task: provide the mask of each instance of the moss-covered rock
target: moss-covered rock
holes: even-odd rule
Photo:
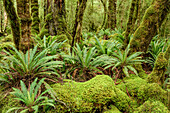
[[[126,89],[127,89],[129,94],[130,94],[130,96],[136,97],[139,89],[141,85],[147,85],[147,84],[146,80],[143,79],[139,77],[135,77],[137,78],[125,80],[125,83],[122,83],[116,86],[119,88],[124,92],[127,93]]]
[[[130,99],[125,93],[120,90],[116,88],[115,88],[113,80],[108,76],[106,75],[99,75],[86,82],[81,83],[72,81],[68,82],[63,85],[59,84],[56,84],[52,86],[59,100],[63,101],[67,105],[69,109],[68,109],[64,106],[60,104],[59,106],[57,103],[55,112],[57,112],[61,111],[66,112],[70,110],[76,112],[95,112],[99,111],[99,112],[103,111],[106,106],[111,103],[112,103],[121,111],[129,111],[129,104],[131,100]]]
[[[137,109],[134,113],[169,113],[169,112],[168,108],[164,106],[164,104],[159,101],[155,101],[149,100],[147,101],[142,105],[138,108]]]
[[[161,101],[163,103],[167,106],[168,106],[168,96],[167,98],[168,94],[167,96],[167,91],[163,90],[157,83],[151,83],[153,84],[149,84],[140,86],[140,88],[138,90],[138,95],[137,95],[139,100],[142,102],[144,102],[148,100],[148,99],[152,99]]]

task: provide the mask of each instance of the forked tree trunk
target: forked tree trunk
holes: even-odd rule
[[[169,13],[170,5],[170,1],[168,0],[154,0],[154,1],[151,5],[146,11],[142,21],[140,25],[137,29],[134,34],[134,36],[130,43],[133,52],[136,51],[141,51],[146,52],[151,41],[154,36],[156,35],[159,28],[162,24],[165,19]]]
[[[107,28],[110,28],[114,30],[115,27],[116,29],[116,4],[117,0],[109,0],[108,13],[108,23]]]
[[[31,25],[32,21],[30,13],[30,4],[29,0],[17,0],[17,9],[18,15],[20,19],[21,23],[21,36],[22,34],[21,43],[21,50],[25,52],[25,51],[29,49],[30,46],[31,48]]]
[[[39,25],[40,21],[39,16],[39,9],[38,0],[31,0],[31,9],[32,23],[32,29],[31,30],[33,34],[38,34],[39,32]]]
[[[21,33],[21,29],[19,28],[21,28],[19,19],[18,15],[14,6],[13,0],[3,0],[3,2],[5,9],[7,13],[7,15],[10,20],[11,29],[12,29],[13,40],[17,49],[19,50],[20,46]]]

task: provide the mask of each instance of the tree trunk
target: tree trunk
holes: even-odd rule
[[[39,32],[39,25],[40,21],[39,16],[39,9],[38,0],[31,0],[31,8],[32,22],[32,29],[31,30],[33,34],[38,34]]]
[[[130,33],[133,29],[133,25],[135,25],[132,23],[136,21],[136,19],[134,19],[134,15],[136,11],[135,12],[136,2],[139,0],[132,0],[131,7],[130,8],[129,19],[128,20],[126,29],[125,34],[125,42],[124,40],[125,44],[125,47],[129,42],[129,38],[128,38],[130,34]],[[135,16],[136,16],[136,15],[135,14]]]
[[[150,43],[152,39],[157,33],[158,28],[160,27],[167,16],[169,12],[170,6],[170,1],[168,0],[154,0],[154,2],[152,4],[146,11],[142,21],[140,25],[137,29],[134,34],[134,36],[130,43],[133,52],[136,51],[141,51],[146,52]]]
[[[32,21],[30,13],[30,8],[29,4],[30,6],[29,0],[17,0],[17,9],[18,15],[20,19],[21,23],[21,37],[22,35],[21,42],[21,50],[24,52],[28,50],[29,48],[30,46],[31,48],[31,25]]]
[[[108,23],[107,28],[110,28],[114,30],[115,27],[116,29],[116,4],[117,0],[109,0],[108,13]]]
[[[20,28],[21,29],[19,18],[16,12],[16,8],[15,10],[13,0],[3,0],[4,6],[7,13],[8,18],[10,19],[10,23],[12,31],[13,39],[15,45],[18,50],[19,50],[20,46],[21,32]]]
[[[3,3],[4,2],[0,1],[0,32],[3,32]]]
[[[77,43],[80,42],[81,38],[82,28],[83,17],[86,7],[87,0],[78,0],[77,5],[75,19],[76,17],[75,22],[75,23],[73,31],[72,48],[74,45],[75,39]]]
[[[66,29],[67,29],[65,25],[66,15],[65,4],[65,0],[55,0],[55,7],[56,11],[55,15],[56,19],[57,35],[65,34]]]

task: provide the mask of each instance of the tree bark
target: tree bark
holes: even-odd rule
[[[31,41],[31,25],[32,21],[30,11],[30,4],[29,0],[17,0],[17,9],[18,15],[20,19],[21,25],[21,36],[22,36],[21,40],[21,44],[20,48],[21,47],[20,49],[24,52],[26,51],[32,46]]]
[[[157,33],[158,29],[162,24],[165,19],[169,13],[170,5],[170,1],[168,0],[154,0],[152,4],[146,11],[142,21],[140,25],[137,29],[134,34],[134,36],[130,43],[133,52],[136,51],[141,51],[146,52],[150,43],[152,39]]]
[[[38,34],[39,32],[39,25],[40,21],[39,16],[39,9],[38,0],[31,0],[31,8],[32,22],[32,29],[31,30],[33,34]]]
[[[108,23],[107,28],[110,28],[114,30],[115,27],[116,29],[116,4],[117,0],[109,0],[108,13]]]
[[[65,25],[66,15],[65,4],[65,0],[55,0],[55,10],[56,8],[55,14],[56,20],[55,18],[56,22],[56,25],[55,25],[57,28],[57,35],[65,34],[66,26]]]
[[[129,42],[129,38],[128,38],[130,34],[130,33],[133,29],[133,24],[134,26],[133,22],[134,22],[137,20],[133,17],[136,16],[135,13],[136,11],[135,10],[136,4],[138,0],[132,0],[131,7],[130,8],[129,19],[128,20],[126,29],[125,34],[125,41],[124,42],[126,46]]]
[[[77,44],[79,41],[80,43],[82,31],[82,27],[83,17],[86,7],[87,0],[78,0],[77,5],[75,19],[76,17],[73,31],[72,48],[74,45],[76,39]]]
[[[3,0],[3,2],[5,9],[7,13],[8,18],[10,19],[10,23],[12,31],[13,39],[15,45],[18,50],[19,50],[20,46],[21,32],[21,28],[19,19],[18,15],[14,6],[14,4],[12,0]]]

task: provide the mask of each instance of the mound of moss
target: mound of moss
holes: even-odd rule
[[[169,112],[168,108],[164,106],[164,104],[159,101],[157,101],[149,100],[144,103],[144,104],[137,108],[137,110],[133,113],[169,113]]]
[[[109,109],[103,113],[122,113],[117,109],[118,108],[113,105],[109,106]]]
[[[64,84],[65,85],[57,84],[56,84],[52,86],[54,90],[56,93],[58,99],[63,102],[67,105],[67,107],[61,104],[57,104],[54,112],[62,112],[60,111],[66,112],[70,111],[77,112],[101,112],[105,110],[110,103],[114,104],[120,111],[124,111],[129,112],[130,110],[129,105],[131,102],[130,98],[123,92],[115,87],[113,80],[108,76],[106,75],[99,75],[86,82],[81,83],[79,82],[70,81]]]
[[[142,102],[144,102],[148,100],[148,99],[152,99],[160,101],[166,105],[167,107],[168,105],[168,95],[167,91],[163,90],[157,83],[151,83],[153,84],[149,84],[140,86],[139,90],[138,91],[138,99]]]

